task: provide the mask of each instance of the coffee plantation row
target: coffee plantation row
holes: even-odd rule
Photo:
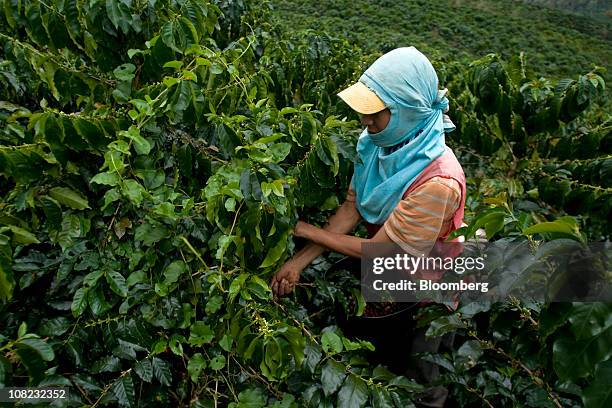
[[[339,309],[358,317],[365,307],[351,271],[329,268],[335,258],[322,259],[304,272],[295,296],[274,298],[267,282],[296,248],[291,231],[299,218],[321,223],[343,201],[351,176],[359,125],[334,94],[357,78],[377,56],[341,39],[310,30],[285,32],[266,2],[181,0],[136,1],[120,0],[3,0],[0,15],[0,306],[0,386],[68,386],[69,399],[56,401],[54,406],[332,407],[408,407],[425,386],[371,362],[372,343],[343,335],[337,319]],[[473,61],[434,62],[451,95],[451,113],[458,130],[447,138],[469,175],[466,237],[484,227],[488,238],[502,243],[525,242],[535,247],[570,241],[581,243],[610,239],[612,156],[610,115],[596,106],[605,103],[605,84],[599,69],[556,81],[534,76],[521,53],[506,61],[492,54]],[[607,379],[612,373],[612,306],[601,303],[524,304],[514,299],[506,303],[462,305],[456,312],[434,305],[423,308],[418,322],[433,336],[455,332],[454,350],[425,357],[441,366],[453,400],[464,406],[608,406],[612,399]]]

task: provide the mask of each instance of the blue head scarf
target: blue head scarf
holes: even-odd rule
[[[359,80],[377,95],[390,110],[391,116],[387,127],[379,133],[371,134],[365,128],[358,141],[357,150],[361,162],[356,163],[352,184],[356,194],[356,206],[363,218],[372,224],[382,224],[390,215],[406,191],[422,171],[434,160],[443,154],[445,150],[444,132],[454,130],[454,126],[444,113],[448,108],[448,99],[444,96],[447,91],[438,91],[438,79],[435,71],[429,60],[414,47],[396,49],[378,58],[364,73]]]

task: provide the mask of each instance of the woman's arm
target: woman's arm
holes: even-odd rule
[[[352,231],[359,222],[361,217],[356,208],[354,201],[345,201],[341,207],[329,218],[327,224],[321,229],[317,227],[317,230],[338,234],[346,234]],[[326,245],[317,245],[315,240],[308,238],[312,242],[308,244],[292,258],[299,262],[304,268],[308,265],[328,248]],[[296,236],[301,237],[298,232],[300,224],[307,224],[300,221],[294,232]]]
[[[271,287],[274,293],[281,296],[290,293],[298,280],[302,270],[325,251],[326,248],[311,242],[309,243],[284,264],[278,272],[273,277],[271,281]],[[328,231],[332,233],[345,234],[351,232],[360,221],[361,217],[355,206],[355,202],[351,200],[346,200],[338,209],[334,215],[329,218],[327,223],[321,231]]]
[[[384,228],[380,228],[376,235],[370,239],[347,235],[341,233],[325,230],[304,222],[299,221],[294,232],[296,236],[308,239],[314,243],[334,251],[353,257],[360,258],[362,254],[362,244],[377,242],[392,242]]]

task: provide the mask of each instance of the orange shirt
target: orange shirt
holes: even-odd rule
[[[442,177],[433,177],[417,188],[399,202],[383,226],[390,239],[401,247],[407,252],[415,256],[428,255],[439,237],[445,235],[452,227],[452,222],[455,211],[459,208],[461,199],[461,192],[459,183],[455,180]],[[355,201],[355,192],[350,188],[347,197],[347,201]]]

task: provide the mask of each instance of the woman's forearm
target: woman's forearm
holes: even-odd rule
[[[327,223],[323,228],[323,230],[335,233],[346,234],[352,231],[361,219],[353,201],[345,201],[341,207],[339,207],[335,214],[330,217]],[[316,244],[318,243],[311,242],[295,254],[292,259],[302,267],[305,267],[324,252],[329,247]]]
[[[326,231],[343,234],[346,234],[352,231],[361,219],[361,217],[355,205],[355,201],[345,201],[341,207],[336,212],[336,213],[329,218],[327,224],[322,228]]]
[[[386,232],[384,227],[379,229],[377,233],[373,237],[368,239],[322,229],[306,223],[298,222],[296,229],[296,235],[300,236],[309,240],[318,245],[343,254],[354,257],[361,258],[362,254],[362,245],[366,243],[387,243],[392,241]]]
[[[323,230],[313,226],[309,231],[305,237],[314,243],[339,253],[353,257],[360,258],[362,253],[361,248],[361,244],[369,242],[369,240],[364,238]]]

